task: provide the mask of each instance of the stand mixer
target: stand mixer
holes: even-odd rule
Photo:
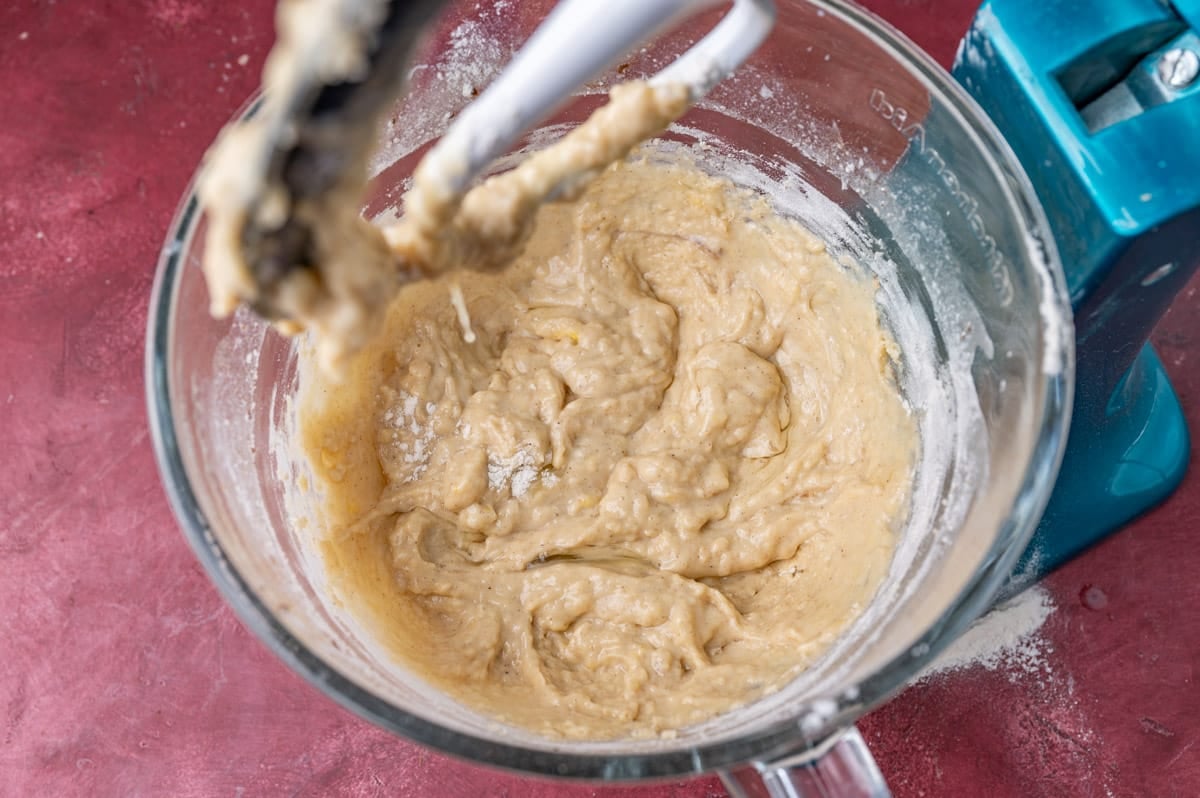
[[[733,796],[886,795],[886,788],[852,722],[897,690],[996,598],[1040,516],[1040,527],[1007,589],[1015,590],[1166,496],[1181,478],[1189,447],[1179,405],[1146,338],[1153,324],[1200,263],[1200,92],[1192,54],[1199,54],[1200,3],[1115,0],[1110,2],[995,0],[982,8],[960,51],[953,75],[992,119],[993,129],[937,66],[862,12],[837,0],[814,4],[780,1],[780,16],[798,30],[833,18],[862,37],[830,38],[826,58],[885,52],[915,77],[909,83],[862,64],[871,81],[846,87],[857,99],[829,113],[867,158],[882,166],[885,193],[934,180],[949,213],[960,215],[969,281],[996,304],[1013,341],[998,346],[997,362],[1025,344],[1037,352],[1024,372],[1004,363],[979,377],[997,448],[1011,436],[1032,464],[1010,472],[994,466],[985,493],[1007,479],[1012,497],[1000,490],[1005,516],[964,553],[944,550],[946,585],[930,580],[928,604],[902,619],[921,634],[869,664],[855,667],[839,689],[804,703],[774,725],[764,720],[651,748],[566,749],[482,731],[430,697],[384,686],[326,632],[305,629],[320,612],[302,611],[312,592],[274,593],[291,552],[259,558],[255,524],[277,527],[271,514],[259,523],[261,497],[232,495],[208,452],[232,431],[210,419],[187,415],[236,393],[216,379],[222,346],[235,354],[233,373],[256,352],[262,374],[287,360],[277,341],[253,337],[240,322],[215,324],[186,301],[203,290],[186,269],[198,216],[196,199],[185,200],[155,288],[148,376],[156,450],[177,513],[212,578],[246,621],[286,662],[343,703],[386,727],[450,753],[527,772],[583,778],[636,779],[719,770]],[[338,38],[336,25],[314,31],[308,67],[257,111],[272,130],[249,165],[262,190],[247,196],[240,246],[260,292],[253,306],[271,317],[271,291],[295,271],[314,268],[305,245],[312,234],[280,217],[278,199],[362,189],[373,129],[400,88],[407,54],[439,2],[315,2],[368,49],[367,65],[332,71],[321,47]],[[513,94],[500,76],[478,101],[488,114],[465,110],[441,141],[451,190],[458,191],[571,90],[638,41],[715,2],[592,2],[573,0],[545,24],[576,24],[569,37],[535,35],[530,44],[576,63],[572,50],[591,53],[549,82],[546,63]],[[709,55],[676,64],[697,99],[752,52],[769,28],[771,3],[742,0],[695,52]],[[1053,306],[1063,280],[1076,316],[1077,378],[1071,381],[1071,342],[1018,329],[1038,313],[1017,313],[1031,297],[1043,301],[1041,318],[1066,319],[1067,310]],[[966,129],[975,148],[998,161],[1016,155],[1023,172],[978,169],[952,135]],[[1022,283],[1024,258],[1058,269],[1057,250],[1064,264],[1046,292]],[[1038,404],[1013,416],[1036,431],[1007,430],[1006,394],[1037,394]],[[1045,505],[1058,462],[1073,387],[1076,405],[1056,490]],[[624,30],[593,49],[578,44],[599,27]],[[784,50],[773,58],[812,67],[803,50]],[[538,100],[504,117],[505,106],[530,91]],[[264,477],[240,462],[235,475],[250,485]],[[950,360],[946,368],[975,369],[979,362]],[[842,183],[847,206],[866,209]],[[782,93],[763,84],[763,102]],[[893,623],[879,633],[904,637]],[[287,382],[286,368],[266,381]],[[829,72],[854,66],[834,60]],[[820,185],[837,194],[837,180]]]
[[[1189,438],[1181,408],[1157,355],[1146,342],[1156,322],[1200,264],[1200,2],[1193,0],[1057,0],[1050,2],[997,0],[984,4],[960,48],[952,73],[990,115],[1024,166],[1046,211],[1063,263],[1075,316],[1077,347],[1075,404],[1067,451],[1053,495],[1013,585],[1020,586],[1062,563],[1167,497],[1182,479],[1189,457]]]

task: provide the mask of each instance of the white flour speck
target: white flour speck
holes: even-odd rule
[[[450,34],[445,63],[439,67],[440,75],[452,86],[457,85],[464,96],[469,97],[476,91],[486,86],[501,64],[507,61],[507,56],[482,21],[468,19],[455,28]]]
[[[523,496],[537,479],[540,472],[540,466],[534,452],[528,448],[521,448],[512,457],[502,458],[488,457],[488,473],[489,487],[494,490],[501,490],[507,486],[515,499]]]
[[[401,391],[397,395],[395,404],[383,414],[384,424],[398,431],[407,431],[411,436],[411,441],[399,441],[396,445],[405,463],[414,467],[407,481],[419,479],[428,467],[428,462],[433,446],[434,431],[429,420],[437,406],[433,403],[427,403],[424,408],[425,419],[418,418],[419,400],[417,396]]]

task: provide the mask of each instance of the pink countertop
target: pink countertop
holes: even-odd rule
[[[0,15],[0,428],[0,795],[310,795],[691,797],[721,794],[714,778],[640,788],[535,782],[462,764],[404,742],[343,711],[284,668],[227,610],[193,559],[165,502],[148,441],[142,384],[143,333],[153,268],[171,213],[207,143],[252,89],[269,43],[273,0],[212,3],[196,0],[13,0]],[[1200,652],[1200,474],[1193,468],[1180,491],[1161,507],[1045,580],[1056,608],[1042,628],[1044,668],[972,668],[924,681],[865,719],[860,726],[897,796],[1200,796],[1200,694],[1195,683]],[[1200,281],[1191,282],[1154,335],[1192,423],[1200,431]],[[946,64],[974,9],[970,0],[879,0],[869,3]]]

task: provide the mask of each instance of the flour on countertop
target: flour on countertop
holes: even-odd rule
[[[1040,586],[1034,586],[998,606],[978,620],[921,674],[921,680],[940,673],[955,671],[978,665],[990,671],[1002,670],[1017,674],[1033,675],[1050,672],[1046,656],[1053,651],[1051,644],[1038,633],[1055,608],[1048,592]]]

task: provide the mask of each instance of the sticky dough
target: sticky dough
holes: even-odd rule
[[[776,690],[812,662],[867,605],[885,573],[908,502],[917,432],[890,375],[897,348],[878,322],[872,282],[830,258],[823,244],[760,197],[651,148],[605,171],[574,200],[526,208],[534,222],[511,237],[519,253],[504,269],[466,274],[451,263],[401,290],[386,312],[382,335],[348,360],[342,380],[330,380],[310,345],[301,362],[300,440],[316,475],[325,560],[339,596],[405,664],[438,688],[491,715],[553,737],[599,739],[667,734]],[[485,194],[466,205],[479,228],[513,218]],[[471,258],[471,237],[440,227],[464,248],[455,257]],[[464,307],[475,341],[467,343],[460,317]],[[463,308],[450,301],[452,285],[461,286]],[[415,246],[393,232],[392,246]]]

